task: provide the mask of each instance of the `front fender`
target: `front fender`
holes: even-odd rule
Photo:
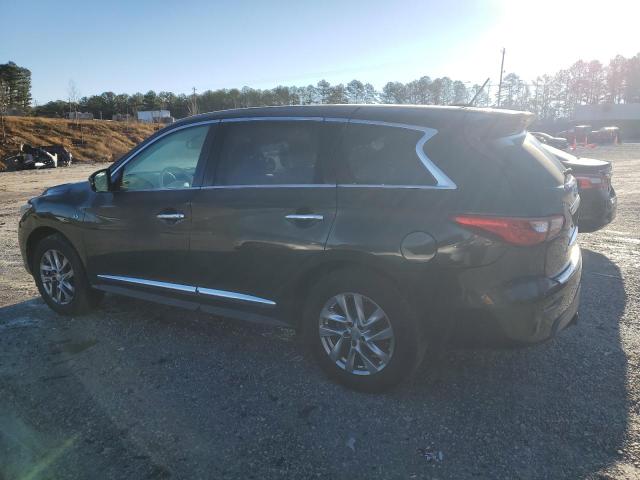
[[[42,195],[30,200],[32,207],[20,220],[18,228],[18,238],[22,257],[27,271],[31,274],[30,257],[37,241],[54,233],[58,233],[65,237],[78,253],[82,261],[86,264],[86,249],[84,248],[83,235],[84,206],[87,202],[92,192],[88,186],[88,181],[80,184],[71,184],[49,189]]]

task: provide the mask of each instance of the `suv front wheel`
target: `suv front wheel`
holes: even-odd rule
[[[41,240],[36,246],[32,261],[32,270],[37,287],[43,299],[51,309],[60,314],[69,315],[86,313],[97,305],[103,297],[103,293],[93,289],[87,280],[83,264],[78,254],[65,238],[60,235],[55,234]]]
[[[387,280],[374,274],[341,270],[327,275],[313,289],[306,308],[304,332],[307,342],[322,369],[332,378],[351,388],[366,391],[380,391],[391,387],[412,374],[420,362],[424,349],[420,342],[421,334],[415,315],[394,286]]]

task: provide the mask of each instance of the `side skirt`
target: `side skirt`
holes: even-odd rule
[[[168,305],[195,311],[200,311],[211,314],[233,319],[266,325],[293,328],[290,324],[284,321],[274,317],[257,313],[243,311],[239,309],[227,308],[206,304],[193,300],[185,300],[173,297],[126,287],[102,284],[94,284],[93,288],[106,292],[161,304]]]

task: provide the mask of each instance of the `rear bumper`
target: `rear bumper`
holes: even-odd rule
[[[582,260],[580,249],[576,244],[569,263],[560,274],[553,278],[539,277],[524,278],[480,293],[477,301],[470,299],[464,307],[456,312],[453,339],[455,343],[478,346],[497,346],[533,344],[547,340],[571,324],[576,316],[579,304],[581,282]]]
[[[611,222],[615,218],[617,211],[617,196],[612,188],[610,192],[602,190],[584,191],[580,193],[581,199],[581,203],[578,214],[579,216],[578,225],[581,232],[592,232],[598,230]]]

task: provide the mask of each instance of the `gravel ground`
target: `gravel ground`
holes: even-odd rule
[[[385,395],[368,395],[352,392],[325,380],[290,330],[266,328],[111,296],[95,314],[71,319],[56,316],[38,299],[31,278],[23,271],[16,240],[17,216],[20,204],[49,185],[86,178],[97,166],[77,166],[55,171],[0,173],[0,479],[77,478],[387,478],[640,478],[639,302],[640,238],[640,145],[627,144],[588,153],[615,162],[614,184],[619,196],[618,218],[602,232],[580,235],[584,258],[583,293],[579,323],[548,343],[532,348],[506,351],[462,350],[449,352],[441,365],[440,380],[429,385],[425,367],[412,381]]]

